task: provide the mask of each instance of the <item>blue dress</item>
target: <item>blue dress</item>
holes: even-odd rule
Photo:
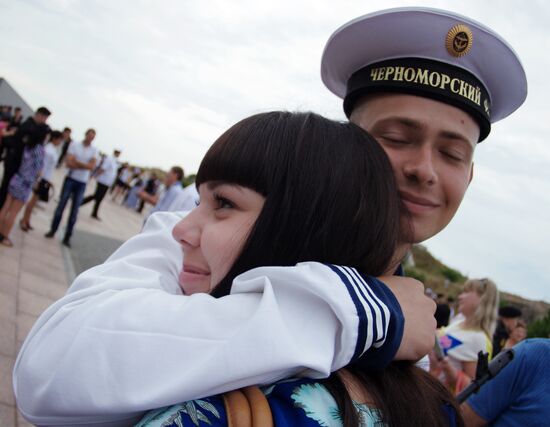
[[[124,206],[128,208],[135,209],[137,208],[139,203],[140,199],[137,194],[139,191],[143,189],[144,185],[134,185],[129,191],[127,197],[124,202]]]
[[[275,427],[342,427],[342,422],[337,405],[333,397],[323,385],[314,379],[293,379],[281,381],[273,385],[261,388],[270,405]],[[218,395],[162,408],[150,411],[135,427],[180,427],[227,426],[227,421],[223,398]],[[384,427],[379,412],[375,409],[363,404],[355,404],[361,419],[361,427]]]
[[[21,201],[26,202],[32,190],[32,186],[38,177],[43,167],[44,162],[45,150],[43,144],[38,144],[31,148],[25,147],[23,153],[22,160],[19,168],[15,175],[11,179],[9,183],[8,190],[9,194],[14,198]]]

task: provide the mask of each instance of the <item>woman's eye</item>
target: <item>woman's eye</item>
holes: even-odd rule
[[[217,208],[220,209],[229,209],[234,207],[234,203],[228,199],[220,195],[214,195],[217,204]]]

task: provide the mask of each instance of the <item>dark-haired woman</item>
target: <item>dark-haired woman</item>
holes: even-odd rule
[[[44,161],[44,148],[43,144],[46,134],[44,133],[29,139],[26,143],[23,152],[21,163],[18,170],[11,179],[8,186],[8,193],[5,201],[0,211],[0,243],[5,246],[12,247],[13,244],[9,237],[17,215],[31,194],[33,184],[34,184],[42,169]]]
[[[262,266],[291,266],[305,264],[313,271],[327,267],[350,283],[369,282],[368,277],[391,273],[407,247],[399,242],[407,241],[407,225],[401,210],[390,164],[382,148],[364,131],[353,124],[333,122],[313,114],[274,113],[257,115],[239,122],[218,139],[208,152],[200,166],[196,181],[201,204],[176,225],[173,231],[174,238],[182,247],[185,257],[178,283],[186,295],[205,293],[221,298],[229,294],[234,280],[252,280],[261,275]],[[263,389],[270,404],[276,426],[443,426],[456,424],[458,409],[446,388],[427,373],[407,362],[396,362],[386,369],[373,372],[354,362],[325,380],[305,379],[286,380]],[[201,421],[210,425],[228,425],[223,398],[215,396],[161,409],[148,414],[139,426],[196,426]],[[303,323],[312,322],[311,313],[304,312]],[[264,342],[247,343],[252,351]],[[290,327],[301,328],[304,324],[295,324]]]
[[[220,139],[201,168],[200,188],[214,190],[217,179],[234,184],[266,198],[246,245],[227,253],[237,236],[213,232],[225,247],[219,250],[236,261],[219,260],[232,270],[223,276],[218,268],[212,278],[216,296],[183,290],[184,277],[201,275],[202,268],[169,233],[184,214],[160,213],[150,216],[142,232],[122,245],[106,262],[80,275],[65,295],[38,318],[20,351],[14,369],[14,388],[20,412],[34,424],[82,425],[87,424],[126,426],[138,421],[147,410],[255,384],[269,384],[288,377],[324,378],[352,362],[364,369],[381,369],[394,360],[417,360],[433,346],[435,304],[423,294],[423,285],[411,278],[388,276],[381,281],[361,273],[393,272],[400,250],[395,248],[399,230],[399,209],[388,161],[377,145],[353,124],[338,124],[311,114],[272,113],[247,119],[230,129]],[[222,215],[239,209],[227,209],[218,196]],[[202,212],[208,205],[205,197],[198,209]],[[243,228],[237,223],[229,231],[234,232]],[[337,268],[330,263],[351,265]],[[226,148],[215,156],[215,149]]]

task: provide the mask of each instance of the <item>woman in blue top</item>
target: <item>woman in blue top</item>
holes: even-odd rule
[[[301,262],[313,261],[328,264],[346,283],[369,282],[369,277],[393,273],[408,248],[409,225],[399,199],[390,164],[382,148],[362,129],[351,123],[337,123],[311,113],[272,112],[256,115],[239,122],[222,135],[208,151],[198,171],[196,183],[200,196],[200,205],[176,225],[172,233],[185,253],[183,269],[179,277],[179,283],[185,294],[204,293],[220,298],[230,293],[233,279],[249,270],[263,266],[293,266]],[[373,371],[359,360],[323,380],[291,379],[262,388],[269,402],[276,426],[440,426],[462,424],[453,397],[438,381],[411,363],[395,362],[383,371]],[[143,418],[138,426],[178,426],[227,425],[222,397],[213,396],[152,411]]]

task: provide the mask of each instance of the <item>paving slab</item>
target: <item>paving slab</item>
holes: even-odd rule
[[[80,210],[70,249],[60,245],[70,205],[67,208],[61,226],[55,238],[47,239],[43,236],[49,229],[62,185],[64,170],[56,170],[54,180],[56,195],[48,204],[39,203],[33,213],[31,220],[34,229],[24,233],[19,226],[19,217],[10,235],[15,247],[9,248],[0,245],[0,427],[14,427],[31,426],[16,410],[12,388],[12,372],[16,356],[29,332],[39,316],[47,307],[65,294],[71,282],[78,273],[102,262],[126,240],[140,231],[144,216],[127,209],[111,200],[108,194],[100,207],[100,216],[104,221],[98,221],[91,218],[92,203],[83,206]],[[95,182],[88,186],[87,194],[94,190]]]

